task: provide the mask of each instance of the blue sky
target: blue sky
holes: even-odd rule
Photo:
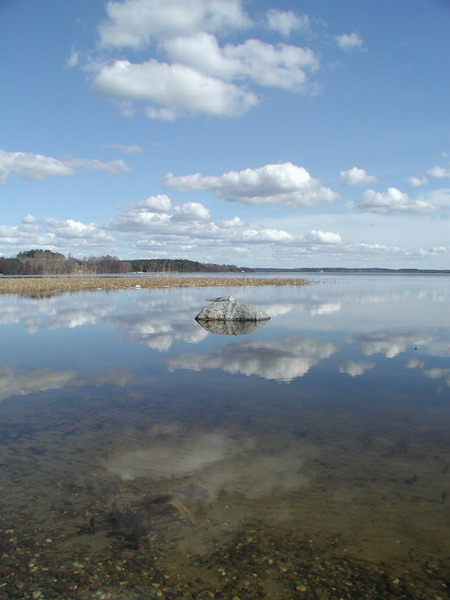
[[[247,266],[302,267],[336,266],[450,268],[450,184],[449,109],[450,3],[446,0],[277,0],[109,0],[1,0],[0,5],[0,255],[9,256],[31,248],[45,248],[79,257],[110,254],[123,258],[179,258]]]

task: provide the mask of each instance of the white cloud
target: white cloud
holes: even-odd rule
[[[95,159],[73,158],[67,159],[63,161],[50,157],[39,154],[19,152],[10,152],[0,149],[0,183],[4,183],[10,173],[15,173],[29,180],[44,180],[56,176],[65,176],[72,175],[76,168],[81,167],[90,170],[102,170],[111,175],[114,175],[131,170],[121,159],[107,162],[103,162]]]
[[[200,203],[196,202],[189,202],[174,207],[174,219],[182,221],[196,221],[198,220],[203,221],[209,219],[210,215],[208,210],[205,206]]]
[[[151,45],[158,56],[141,63],[133,63],[124,57],[110,63],[92,60],[85,70],[93,72],[92,90],[115,100],[124,116],[132,116],[134,109],[133,103],[137,101],[150,102],[143,110],[149,118],[170,121],[182,116],[206,115],[221,116],[240,116],[258,104],[259,99],[248,84],[266,87],[275,87],[299,93],[315,93],[317,86],[309,81],[308,73],[319,69],[319,59],[311,49],[282,43],[274,45],[258,39],[248,39],[242,43],[220,46],[216,36],[234,32],[251,25],[251,20],[242,8],[241,0],[127,0],[121,2],[109,0],[106,5],[107,20],[99,26],[100,45],[112,48],[129,47],[136,50]],[[308,16],[299,16],[290,11],[268,10],[266,25],[286,37],[294,30],[309,28]],[[167,62],[159,60],[161,53],[167,54]]]
[[[245,230],[242,234],[243,240],[249,240],[265,242],[281,242],[290,241],[294,240],[294,236],[286,231],[273,229],[267,229],[257,230],[251,229]]]
[[[412,187],[420,187],[425,185],[429,182],[428,181],[426,177],[421,177],[421,178],[412,176],[414,177],[412,177],[408,178],[408,181]]]
[[[104,245],[106,243],[114,243],[113,238],[97,227],[94,223],[86,224],[70,219],[63,221],[58,220],[54,218],[45,218],[43,223],[48,233],[59,239],[69,239],[73,242],[77,239],[81,241],[83,245],[87,243]]]
[[[414,214],[424,214],[434,212],[440,209],[438,206],[428,201],[419,199],[413,200],[407,194],[402,192],[396,188],[390,187],[385,193],[368,190],[358,199],[353,203],[353,207],[359,210],[381,214],[398,213],[403,214],[407,213]]]
[[[331,244],[335,245],[338,244],[342,244],[342,239],[340,234],[332,232],[326,232],[318,230],[312,230],[302,235],[301,238],[303,241],[322,244]]]
[[[427,170],[427,175],[428,175],[435,178],[450,178],[450,167],[446,167],[436,166]]]
[[[249,26],[251,22],[241,5],[241,0],[178,0],[123,0],[122,2],[109,0],[105,5],[108,20],[99,26],[100,43],[105,46],[140,48],[153,41],[167,38],[194,34],[200,31],[220,32],[238,30]]]
[[[376,182],[376,177],[367,173],[364,169],[357,167],[353,167],[346,171],[340,171],[339,184],[345,186],[362,185],[366,185],[371,184]]]
[[[126,60],[118,60],[108,66],[103,66],[93,79],[92,88],[95,92],[114,98],[137,101],[148,101],[169,109],[170,113],[160,113],[157,107],[155,112],[149,109],[148,116],[155,118],[171,118],[180,114],[205,114],[213,116],[237,116],[246,112],[258,102],[256,95],[235,85],[204,74],[187,65],[162,63],[150,58],[146,63],[134,64]]]
[[[266,16],[267,27],[277,32],[285,38],[289,37],[292,32],[301,30],[303,31],[308,30],[310,25],[308,15],[298,15],[291,11],[284,11],[276,9],[268,9]]]
[[[54,158],[38,154],[19,152],[10,152],[0,149],[0,182],[4,182],[10,173],[15,173],[27,179],[34,180],[43,180],[55,176],[65,176],[73,174],[73,168]]]
[[[161,194],[153,195],[147,198],[144,202],[140,203],[136,203],[129,206],[139,209],[158,212],[169,212],[172,208],[172,204],[170,199],[167,195]]]
[[[337,198],[337,194],[329,188],[321,186],[317,180],[311,177],[306,169],[288,162],[286,163],[266,165],[259,168],[240,171],[230,171],[220,176],[203,176],[199,173],[191,175],[177,177],[170,173],[166,177],[166,185],[183,190],[195,190],[208,189],[214,192],[216,196],[249,205],[256,205],[272,203],[286,206],[290,208],[295,208],[331,202]]]
[[[184,63],[209,76],[216,77],[229,81],[236,79],[248,78],[261,86],[277,87],[294,91],[302,91],[308,89],[306,71],[313,71],[318,68],[319,62],[315,54],[310,49],[284,44],[271,45],[256,39],[250,39],[239,45],[227,45],[221,49],[214,35],[203,32],[187,38],[175,38],[165,42],[164,47],[172,61]]]
[[[105,144],[104,147],[109,148],[116,149],[125,154],[135,154],[143,152],[143,148],[141,146],[137,145],[125,145],[118,143],[113,143],[111,144]]]
[[[88,170],[98,170],[106,172],[111,176],[116,176],[122,173],[131,171],[131,168],[121,159],[112,160],[107,162],[103,162],[96,159],[73,158],[65,160],[65,164],[70,167],[75,168],[82,167]]]
[[[343,50],[348,52],[352,51],[356,49],[361,50],[365,50],[364,46],[363,41],[360,36],[356,33],[352,33],[350,34],[344,34],[335,36],[335,40],[339,48]]]
[[[65,66],[67,68],[72,68],[78,65],[79,61],[80,54],[73,46],[71,49],[71,53],[67,60],[66,59]]]

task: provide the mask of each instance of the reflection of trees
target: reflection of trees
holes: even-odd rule
[[[258,375],[265,378],[288,382],[307,373],[311,368],[337,351],[337,346],[333,343],[310,338],[302,338],[298,336],[290,336],[277,341],[251,340],[235,344],[231,344],[217,348],[211,356],[189,354],[169,359],[167,363],[169,370],[184,369],[199,371],[206,369],[222,369],[227,372],[248,375]]]

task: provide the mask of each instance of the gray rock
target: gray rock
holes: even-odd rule
[[[264,321],[270,319],[269,315],[257,307],[236,301],[234,298],[230,301],[227,296],[224,300],[217,299],[202,309],[195,318],[198,321]]]

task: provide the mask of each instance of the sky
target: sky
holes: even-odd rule
[[[450,268],[450,175],[449,112],[450,0],[107,0],[0,0],[0,256],[9,257],[33,248],[43,248],[80,258],[109,255],[121,258],[179,258],[239,266],[291,268],[324,267]]]

